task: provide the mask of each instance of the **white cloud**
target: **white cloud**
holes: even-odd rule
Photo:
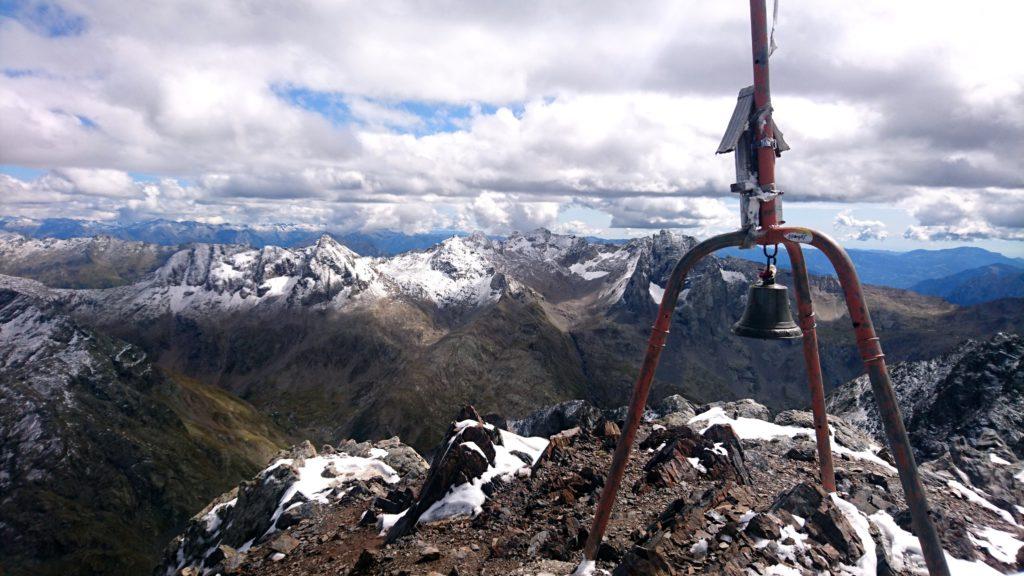
[[[2,213],[94,217],[222,218],[240,223],[287,219],[350,226],[473,226],[495,231],[556,224],[559,210],[575,202],[602,211],[622,228],[683,227],[700,234],[734,227],[739,221],[728,186],[733,179],[731,159],[712,155],[732,109],[736,90],[750,82],[748,13],[742,6],[696,1],[660,3],[579,2],[575,4],[460,2],[440,6],[415,3],[266,3],[175,1],[126,12],[121,2],[76,0],[63,3],[68,14],[81,16],[83,32],[52,38],[41,32],[55,25],[0,17],[0,164],[49,170],[37,181],[2,178]],[[772,59],[776,117],[793,149],[782,157],[777,174],[787,201],[900,202],[918,219],[913,236],[1019,238],[1024,144],[1024,64],[1005,43],[1024,14],[1024,4],[1006,0],[963,11],[923,1],[829,3],[796,0],[783,5],[778,37],[781,48]],[[886,232],[879,222],[858,221],[847,212],[842,226],[857,238],[881,238]],[[933,200],[952,188],[966,205],[951,208]],[[129,173],[155,174],[156,182],[132,182]]]
[[[856,218],[852,215],[851,210],[847,209],[837,214],[833,222],[834,228],[842,232],[846,239],[862,241],[871,240],[885,240],[888,236],[887,227],[885,223],[877,220],[864,220]]]

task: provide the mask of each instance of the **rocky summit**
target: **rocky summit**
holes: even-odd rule
[[[864,428],[837,416],[832,419],[838,491],[829,495],[819,486],[810,413],[789,410],[772,417],[765,407],[750,400],[696,405],[677,395],[655,405],[642,423],[615,511],[595,565],[581,564],[582,548],[622,424],[620,410],[602,411],[582,401],[554,405],[516,422],[463,407],[433,451],[429,464],[397,439],[374,443],[346,442],[316,450],[307,443],[281,454],[260,474],[210,503],[169,546],[155,574],[195,576],[213,574],[264,575],[528,575],[833,574],[919,574],[924,568],[896,472],[885,451]],[[1019,477],[1002,478],[1020,503],[1021,465],[979,450],[930,460],[922,466],[923,478],[952,572],[963,575],[1009,573],[1024,568],[1024,510],[972,481],[978,472],[1010,466]]]

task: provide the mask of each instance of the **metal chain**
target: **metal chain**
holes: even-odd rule
[[[763,253],[765,256],[767,261],[766,263],[766,267],[775,265],[777,262],[778,244],[773,244],[773,250],[770,254],[768,251],[768,245],[763,245]]]

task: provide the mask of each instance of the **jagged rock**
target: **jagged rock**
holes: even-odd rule
[[[941,456],[946,450],[949,439],[960,436],[977,449],[984,450],[998,437],[997,441],[1017,455],[1024,455],[1024,374],[1020,365],[1024,352],[1024,340],[1019,335],[999,333],[984,341],[966,341],[948,354],[929,360],[897,363],[890,366],[890,373],[901,411],[919,458],[925,460]],[[864,375],[836,390],[828,399],[828,409],[868,432],[878,441],[885,442],[869,381]]]
[[[701,407],[701,412],[717,407],[721,408],[728,417],[735,418],[743,417],[750,418],[754,418],[767,421],[771,421],[771,414],[768,408],[761,404],[751,399],[742,399],[742,400],[723,402],[712,402]]]
[[[239,488],[237,504],[233,508],[232,520],[224,529],[221,540],[228,545],[238,547],[250,540],[260,537],[270,528],[271,518],[287,488],[298,479],[297,471],[292,465],[282,464],[262,474],[254,480],[242,483]]]
[[[371,576],[379,573],[377,569],[379,564],[378,554],[367,549],[363,549],[358,558],[348,573],[348,576]]]
[[[387,533],[386,542],[391,542],[410,532],[415,526],[421,515],[448,492],[449,488],[469,482],[483,474],[490,465],[494,464],[495,453],[494,444],[501,444],[501,436],[495,431],[487,428],[478,417],[472,418],[476,411],[471,406],[463,409],[459,416],[471,416],[458,421],[475,420],[479,424],[459,427],[453,422],[441,444],[443,449],[436,452],[425,481],[415,501],[406,514],[395,523]]]
[[[572,445],[576,438],[580,435],[581,431],[579,427],[574,427],[552,435],[549,439],[549,444],[547,450],[548,456],[553,451],[567,448]]]
[[[853,562],[863,554],[863,547],[856,533],[843,514],[836,506],[829,495],[819,486],[806,483],[801,483],[781,495],[771,507],[771,511],[784,511],[804,519],[804,528],[808,534],[822,544],[829,544],[839,552],[841,561],[848,563]]]
[[[586,430],[593,429],[603,417],[602,412],[589,403],[583,400],[573,400],[558,404],[542,410],[537,411],[520,420],[513,420],[508,422],[510,431],[523,436],[532,436],[549,437],[561,431],[576,427]]]
[[[704,435],[699,434],[689,427],[681,427],[654,433],[655,439],[648,438],[645,442],[649,444],[654,441],[660,442],[661,447],[651,459],[644,466],[646,484],[658,487],[667,487],[705,475],[710,478],[734,480],[742,484],[750,482],[750,476],[745,466],[739,441],[729,426],[715,425]]]

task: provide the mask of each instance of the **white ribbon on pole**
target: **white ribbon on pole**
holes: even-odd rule
[[[772,25],[770,34],[769,51],[769,58],[776,51],[777,47],[774,36],[778,16],[779,0],[773,0],[773,12]]]

